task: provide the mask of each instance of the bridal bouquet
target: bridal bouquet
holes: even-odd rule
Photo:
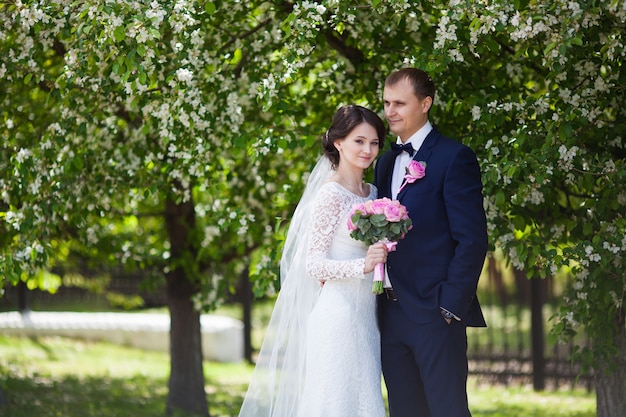
[[[412,222],[405,207],[397,200],[392,200],[388,198],[379,198],[381,199],[371,200],[364,203],[353,206],[352,211],[348,220],[348,227],[352,238],[362,241],[368,245],[383,241],[388,251],[394,251],[398,241],[403,238],[412,226]],[[384,264],[380,263],[375,266],[372,290],[373,294],[379,294],[383,293]]]

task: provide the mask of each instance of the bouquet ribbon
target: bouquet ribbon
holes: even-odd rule
[[[373,279],[372,290],[373,294],[378,295],[383,293],[383,283],[385,274],[384,263],[379,263],[375,265]],[[386,240],[381,242],[385,245],[387,252],[395,251],[397,243],[396,241],[390,241]]]

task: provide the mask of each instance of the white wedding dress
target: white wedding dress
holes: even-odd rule
[[[363,274],[366,245],[350,237],[347,222],[352,206],[377,197],[377,191],[372,184],[369,197],[359,197],[335,182],[326,182],[333,172],[327,158],[322,157],[308,179],[307,186],[291,220],[281,259],[281,286],[248,389],[238,417],[386,417],[381,388],[380,337],[377,324],[375,295],[371,293],[372,273]]]
[[[347,225],[348,218],[353,205],[376,197],[377,191],[372,184],[369,197],[365,198],[353,194],[335,182],[328,182],[321,187],[314,208],[307,262],[307,271],[310,277],[324,282],[317,301],[309,317],[306,346],[306,360],[304,388],[297,417],[382,417],[386,416],[381,389],[380,339],[376,315],[376,297],[372,292],[372,273],[363,274],[364,258],[367,251],[367,245],[350,237]]]

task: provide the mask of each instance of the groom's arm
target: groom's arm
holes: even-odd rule
[[[448,267],[447,280],[443,283],[440,302],[442,311],[451,313],[453,318],[461,319],[467,313],[476,294],[477,285],[483,266],[488,244],[486,220],[483,204],[482,186],[480,170],[475,154],[470,148],[463,146],[454,157],[444,180],[444,198],[451,234],[456,244],[454,255]]]

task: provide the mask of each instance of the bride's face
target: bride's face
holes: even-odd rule
[[[339,151],[340,155],[340,165],[349,165],[356,168],[365,169],[369,167],[378,155],[380,139],[375,128],[369,124],[364,122],[355,127],[344,139],[336,141],[335,145]]]

